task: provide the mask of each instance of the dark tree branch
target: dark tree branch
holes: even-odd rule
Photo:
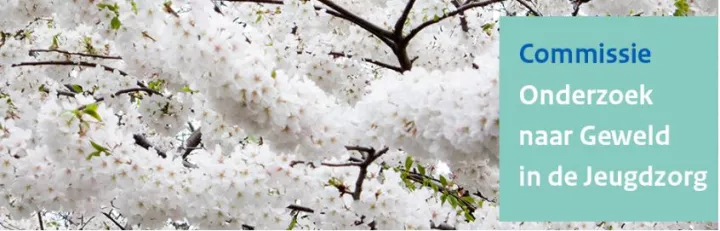
[[[360,200],[360,196],[362,191],[362,186],[365,179],[367,175],[367,169],[371,163],[381,156],[388,152],[389,148],[387,147],[379,151],[375,152],[375,150],[371,148],[370,149],[357,147],[351,147],[347,150],[355,149],[353,150],[364,150],[368,151],[367,153],[367,157],[364,162],[360,163],[360,172],[355,184],[355,188],[352,194],[354,200]]]
[[[140,87],[138,88],[132,88],[120,90],[114,93],[112,96],[117,96],[122,94],[138,92],[145,92],[151,95],[155,94],[163,96],[161,95],[163,94],[155,90],[145,87]],[[104,100],[101,98],[97,100],[100,101]]]
[[[347,17],[346,19],[355,24],[363,28],[380,38],[385,37],[392,37],[393,33],[387,30],[381,28],[363,19],[343,8],[339,6],[330,0],[317,0],[339,13]]]
[[[540,12],[535,9],[534,8],[534,7],[529,4],[524,0],[515,0],[524,6],[526,8],[535,16],[543,16]]]
[[[435,224],[431,222],[431,229],[442,230],[456,230],[456,228],[447,224],[443,224],[445,223],[439,225],[435,225]]]
[[[158,153],[158,155],[162,157],[162,158],[166,158],[167,156],[167,154],[163,151],[157,149],[153,147],[147,139],[142,135],[138,134],[134,134],[133,137],[135,141],[135,144],[140,146],[144,148],[149,150],[151,148],[155,149]]]
[[[75,96],[75,93],[66,91],[58,90],[56,92],[58,96],[62,96],[73,97]],[[45,88],[41,89],[42,92],[50,94],[49,93],[51,92],[47,89],[43,89]]]
[[[279,5],[283,5],[285,3],[281,0],[219,0],[222,2],[246,2],[250,3],[267,4]],[[336,17],[350,21],[347,17],[341,14],[330,9],[324,8],[325,7],[314,6],[315,10],[320,11],[324,11],[328,14],[333,16]]]
[[[287,208],[292,210],[305,212],[310,213],[314,213],[314,210],[309,208],[297,205],[291,205],[287,206]]]
[[[38,211],[37,214],[39,225],[40,230],[44,230],[44,223],[42,217],[42,215],[40,211]]]
[[[200,129],[196,129],[185,142],[185,150],[182,156],[182,159],[186,159],[189,154],[201,143],[202,138],[202,134]]]
[[[24,62],[16,64],[12,64],[11,67],[30,66],[54,65],[76,66],[95,67],[99,66],[103,68],[105,70],[111,72],[117,71],[120,75],[126,76],[129,75],[125,72],[108,66],[87,62],[81,61],[39,61],[37,62]]]
[[[579,12],[580,8],[581,5],[590,1],[591,0],[570,0],[573,5],[573,11],[571,15],[573,16],[577,16]]]
[[[120,230],[126,230],[124,226],[123,226],[110,215],[109,213],[101,212],[104,216],[111,220]]]
[[[187,122],[187,124],[189,128],[189,129],[191,132],[195,132],[196,128],[193,126],[191,122]]]
[[[426,28],[439,22],[447,18],[452,17],[459,14],[471,9],[479,7],[484,7],[488,5],[504,1],[506,0],[484,0],[486,1],[468,3],[462,6],[454,11],[432,20],[426,21],[410,31],[410,33],[404,38],[404,42],[407,43],[413,38],[421,31]]]
[[[90,218],[87,221],[83,222],[82,226],[78,229],[81,230],[82,230],[96,217],[94,216]]]
[[[321,163],[321,165],[329,167],[348,167],[355,166],[360,167],[361,165],[361,163],[356,163],[350,162],[352,163]]]
[[[367,58],[360,58],[360,60],[366,62],[385,68],[398,72],[402,73],[403,71],[401,67],[394,66],[386,63]],[[340,57],[351,58],[354,56],[339,52],[331,52],[328,54],[334,57]]]
[[[421,31],[427,27],[447,18],[460,14],[461,25],[464,31],[468,31],[467,22],[463,15],[465,11],[473,8],[486,6],[497,2],[501,2],[505,0],[487,0],[482,2],[470,1],[462,5],[458,0],[453,0],[453,4],[457,7],[457,9],[436,19],[422,23],[417,27],[411,30],[407,36],[403,37],[404,26],[410,12],[416,0],[409,0],[402,13],[396,22],[392,31],[382,28],[356,15],[344,8],[336,4],[331,0],[317,0],[331,9],[326,11],[329,14],[342,18],[364,29],[372,34],[386,44],[392,51],[399,63],[399,67],[391,65],[371,59],[360,59],[367,62],[401,73],[405,71],[411,70],[415,58],[411,60],[408,55],[407,47],[411,40]],[[223,0],[229,2],[251,2],[261,4],[285,4],[280,0]],[[339,55],[343,53],[335,53],[334,55],[349,57],[349,55]],[[323,10],[323,8],[315,6],[315,10]]]
[[[365,153],[369,153],[373,152],[374,154],[375,150],[372,148],[370,148],[358,146],[345,146],[346,150],[353,151],[357,151]]]
[[[61,53],[67,55],[72,55],[86,57],[104,59],[110,59],[121,60],[122,58],[123,57],[115,56],[110,56],[100,55],[81,53],[71,52],[62,50],[54,49],[34,49],[29,51],[29,53],[31,56],[36,53],[47,52]]]
[[[291,167],[293,167],[297,165],[298,164],[304,164],[311,167],[311,168],[315,168],[317,167],[313,164],[315,163],[303,161],[294,160],[296,161],[291,161],[289,165]]]
[[[162,94],[161,93],[146,87],[141,87],[139,88],[133,88],[120,90],[115,93],[111,95],[111,97],[115,97],[122,94],[132,93],[141,91],[146,92],[150,95],[157,94],[162,96]],[[105,100],[104,96],[99,98],[95,98],[96,102],[101,102]],[[80,107],[79,106],[78,110],[82,110],[88,105],[84,105]],[[138,81],[138,85],[144,86],[139,82]]]
[[[469,28],[464,12],[460,12],[462,13],[459,13],[460,23],[461,28],[463,32],[469,32]],[[460,4],[459,0],[452,0],[451,3],[457,8],[461,7],[461,2]]]
[[[402,34],[404,27],[405,23],[407,20],[409,14],[415,2],[415,0],[409,0],[401,15],[395,23],[393,36],[396,41],[397,41],[402,39]]]

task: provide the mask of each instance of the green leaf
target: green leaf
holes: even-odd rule
[[[406,171],[410,171],[412,167],[413,161],[411,156],[407,156],[406,158],[405,165],[405,169]]]
[[[438,193],[439,190],[437,185],[435,184],[431,184],[431,188],[433,189],[435,193]]]
[[[674,16],[689,16],[687,15],[691,12],[688,2],[687,4],[687,0],[676,0],[674,4],[676,8],[676,10],[673,15]]]
[[[52,37],[52,43],[50,47],[48,48],[52,50],[53,49],[58,49],[59,47],[59,36],[62,34],[60,33],[56,34]]]
[[[328,184],[330,184],[332,186],[337,187],[343,185],[341,181],[338,179],[334,177],[333,177],[328,180]]]
[[[86,160],[90,160],[94,157],[99,157],[101,152],[99,151],[95,151],[93,152],[86,157]]]
[[[149,88],[156,91],[162,91],[162,88],[165,83],[165,80],[161,79],[157,79],[159,80],[151,81],[148,84],[148,88]]]
[[[442,175],[440,175],[440,179],[439,179],[442,186],[447,186],[448,183],[446,178]]]
[[[259,139],[257,137],[250,135],[252,136],[248,136],[247,139],[247,141],[250,143],[259,143]]]
[[[96,103],[93,103],[86,105],[82,112],[98,120],[99,121],[103,121],[97,112],[98,104]]]
[[[293,216],[293,219],[292,219],[290,224],[286,230],[293,230],[297,223],[297,214]]]
[[[448,199],[448,201],[453,208],[453,209],[457,208],[458,204],[457,198],[453,196],[449,196]]]
[[[131,9],[133,12],[137,14],[138,12],[137,5],[135,1],[131,1]]]
[[[478,204],[479,208],[482,208],[484,206],[484,202],[486,201],[482,200],[479,200]]]
[[[189,86],[185,85],[187,86],[185,86],[179,90],[182,92],[189,93],[195,93],[199,91],[192,90]]]
[[[107,150],[108,149],[92,141],[90,141],[91,144],[93,148],[97,151],[102,152],[106,152]]]
[[[426,171],[425,167],[421,165],[418,162],[417,166],[417,170],[418,168],[419,174],[420,174],[424,176],[426,172]]]
[[[119,14],[119,7],[117,3],[116,3],[113,5],[108,4],[104,3],[99,3],[97,6],[98,8],[103,9],[105,8],[115,13],[115,14]]]
[[[255,23],[259,23],[262,19],[262,15],[258,15],[256,19]]]
[[[475,220],[473,216],[468,212],[467,211],[465,212],[464,213],[466,220],[470,221],[471,222]]]
[[[277,74],[276,70],[274,70],[271,72],[271,76],[274,80],[277,76]]]
[[[76,84],[71,86],[74,92],[77,93],[82,93],[84,91],[82,87],[82,86]]]
[[[439,21],[440,20],[440,16],[436,15],[434,15],[433,20],[434,21]]]
[[[447,201],[448,195],[449,194],[444,193],[441,197],[441,205],[445,205],[443,204]]]
[[[470,204],[474,204],[475,202],[474,198],[471,196],[466,196],[462,198],[462,200],[468,202]]]
[[[409,179],[408,178],[404,178],[403,181],[408,189],[411,191],[413,191],[417,188],[416,187],[413,182]]]
[[[482,26],[483,32],[484,32],[489,35],[490,35],[494,27],[495,23],[487,23]]]
[[[93,54],[98,54],[96,50],[92,45],[92,38],[90,37],[84,37],[82,42],[83,44],[84,50],[85,48],[86,53]]]
[[[114,30],[118,30],[122,24],[121,23],[118,17],[117,16],[115,17],[111,20],[111,28]]]

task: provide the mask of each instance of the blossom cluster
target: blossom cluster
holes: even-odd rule
[[[499,222],[498,153],[499,128],[498,85],[498,16],[541,12],[547,15],[577,15],[628,14],[669,15],[679,7],[673,1],[659,0],[591,2],[579,7],[565,0],[537,1],[531,10],[516,0],[487,5],[444,17],[461,8],[460,1],[418,1],[405,13],[409,1],[293,0],[269,1],[163,1],[104,0],[98,1],[0,0],[0,131],[0,227],[36,228],[53,215],[71,212],[74,217],[97,217],[87,228],[173,228],[180,223],[203,229],[370,229],[428,229],[446,226],[462,229],[674,229],[717,228],[717,223],[555,223]],[[717,2],[694,0],[686,10],[699,15],[717,14]],[[439,171],[438,160],[448,165],[450,172]],[[109,220],[117,226],[103,227]]]

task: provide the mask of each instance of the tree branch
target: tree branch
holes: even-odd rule
[[[360,167],[361,165],[361,163],[355,163],[352,162],[348,163],[321,163],[321,165],[329,167],[346,167],[355,166]]]
[[[41,212],[39,211],[38,210],[37,214],[39,225],[40,230],[44,230],[44,225]]]
[[[29,55],[31,55],[31,57],[34,53],[47,52],[51,52],[60,53],[68,55],[73,55],[86,57],[104,59],[110,59],[121,60],[122,58],[123,57],[115,56],[110,56],[100,55],[81,53],[71,52],[62,50],[54,49],[33,49],[29,51]]]
[[[580,8],[581,5],[590,1],[591,0],[572,0],[570,1],[574,4],[573,7],[573,11],[571,15],[573,16],[577,16],[579,12]]]
[[[535,16],[543,16],[542,14],[529,4],[523,0],[515,0],[524,6],[526,8]]]
[[[286,207],[289,209],[299,211],[310,213],[314,213],[314,210],[309,208],[297,205],[290,205]]]
[[[462,31],[467,32],[465,33],[469,32],[469,28],[464,12],[461,12],[460,14],[459,12],[460,24]],[[451,3],[457,8],[461,7],[461,5],[459,1],[457,0],[452,0]]]
[[[129,75],[125,72],[108,66],[87,62],[83,61],[39,61],[37,62],[24,62],[16,64],[12,64],[11,67],[30,66],[54,65],[76,66],[95,67],[99,66],[103,68],[105,70],[111,72],[117,71],[120,75],[126,76]]]
[[[401,15],[396,22],[394,27],[394,31],[393,35],[396,40],[401,40],[402,38],[402,34],[405,23],[407,20],[409,14],[415,2],[415,0],[409,0]]]
[[[363,28],[380,38],[385,37],[392,37],[393,33],[387,30],[381,28],[363,19],[343,8],[337,5],[331,0],[317,0],[346,17],[345,19]]]
[[[407,43],[421,31],[426,28],[439,22],[447,18],[452,17],[459,14],[471,9],[479,7],[483,7],[492,4],[504,1],[506,0],[485,0],[487,1],[469,3],[462,6],[454,11],[432,20],[427,21],[421,24],[415,28],[411,30],[411,32],[404,38],[404,42]]]
[[[110,213],[100,212],[106,217],[112,221],[120,230],[126,230],[125,227],[124,227],[109,214]]]
[[[182,156],[182,159],[186,159],[189,154],[201,143],[202,138],[202,134],[200,129],[196,129],[185,142],[185,150]]]
[[[58,96],[62,96],[73,97],[75,96],[75,93],[70,92],[66,91],[58,90],[56,92]],[[49,94],[51,92],[47,89],[44,88],[40,90],[43,92]]]
[[[367,58],[360,58],[360,60],[366,62],[385,68],[401,73],[403,72],[402,68],[400,67],[395,66],[382,62]],[[354,57],[352,55],[348,55],[340,52],[330,52],[329,54],[332,56],[337,57],[341,57],[350,58]]]
[[[157,149],[153,147],[147,139],[142,135],[138,134],[134,134],[133,137],[135,141],[135,144],[140,146],[148,150],[151,148],[155,149],[158,153],[158,155],[162,157],[162,158],[166,158],[167,156],[167,154],[163,151]]]
[[[447,224],[445,224],[435,225],[431,220],[431,229],[442,230],[456,230],[456,228]]]
[[[82,230],[96,217],[94,216],[90,218],[87,221],[83,222],[82,226],[78,229],[81,230]]]
[[[367,152],[367,157],[364,162],[360,163],[360,172],[355,184],[355,188],[352,194],[354,200],[360,200],[360,196],[362,191],[362,186],[367,174],[367,169],[371,163],[384,154],[390,149],[387,147],[377,152],[371,148],[370,149],[357,147],[351,147],[351,148],[363,150],[371,150]],[[347,149],[350,150],[350,148]]]
[[[220,0],[220,2],[237,2],[241,3],[245,2],[252,3],[263,4],[284,5],[284,2],[281,0]],[[350,21],[347,17],[341,14],[330,9],[324,8],[325,7],[314,6],[315,10],[320,11],[324,11],[328,14],[333,16],[336,17]]]

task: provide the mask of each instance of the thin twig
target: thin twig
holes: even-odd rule
[[[321,163],[321,165],[329,167],[348,167],[355,166],[360,167],[361,165],[361,163],[356,163],[350,162],[352,163]]]
[[[124,226],[123,226],[110,215],[109,213],[101,212],[106,217],[112,221],[118,228],[122,230],[126,230]]]
[[[221,2],[238,2],[240,3],[245,2],[249,3],[266,4],[280,5],[284,5],[284,2],[281,0],[218,0]],[[315,10],[320,11],[325,11],[326,13],[336,17],[348,20],[345,16],[332,10],[333,9],[323,8],[325,7],[314,6]]]
[[[404,38],[405,42],[408,42],[414,37],[421,31],[426,28],[439,22],[447,18],[452,17],[459,14],[471,9],[479,7],[483,7],[492,4],[504,1],[506,0],[485,0],[487,1],[469,3],[464,5],[456,10],[442,16],[425,22],[421,24],[415,28],[411,30],[409,34]]]
[[[89,221],[83,222],[83,224],[79,229],[79,230],[83,230],[85,226],[89,224],[95,217],[95,216],[92,217],[87,220]]]
[[[339,13],[347,17],[346,19],[359,26],[363,28],[380,38],[385,37],[392,37],[393,33],[387,30],[381,28],[372,23],[361,18],[336,4],[330,0],[317,0]]]
[[[121,75],[125,76],[129,75],[125,72],[108,66],[82,61],[40,61],[36,62],[24,62],[16,64],[12,64],[11,67],[30,66],[54,65],[79,66],[92,67],[96,67],[100,66],[101,67],[105,70],[110,72],[114,72],[116,71]]]
[[[111,59],[120,60],[123,58],[119,56],[110,56],[91,54],[81,53],[65,51],[64,50],[52,49],[33,49],[29,51],[31,57],[33,53],[47,52],[51,52],[60,53],[68,55],[73,55],[87,57],[103,59]]]
[[[535,16],[543,16],[542,14],[529,4],[523,0],[515,0],[524,6],[526,8]]]
[[[310,208],[305,207],[297,205],[290,205],[286,207],[289,209],[299,211],[310,213],[314,213],[314,210]]]
[[[366,62],[385,68],[398,72],[402,73],[402,71],[403,71],[401,67],[395,66],[379,61],[367,58],[360,58],[361,61]],[[334,57],[340,57],[351,58],[354,56],[339,52],[331,52],[328,54]]]

